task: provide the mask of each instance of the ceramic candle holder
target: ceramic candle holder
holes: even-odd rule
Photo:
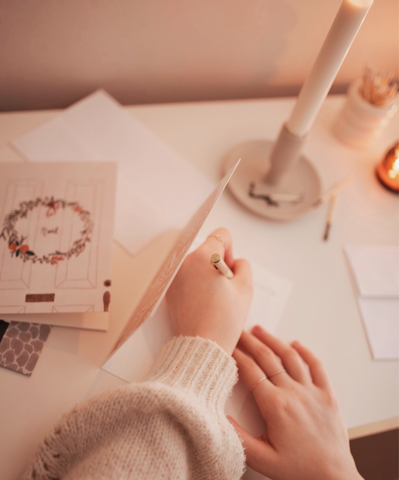
[[[287,122],[283,125],[275,142],[262,139],[250,141],[235,146],[226,155],[223,161],[223,172],[225,172],[241,158],[240,164],[228,187],[237,200],[253,212],[265,218],[276,220],[293,220],[310,211],[320,198],[321,184],[317,171],[309,160],[300,153],[316,116],[350,47],[374,0],[343,0],[341,5],[313,66],[300,92],[296,103]]]
[[[395,102],[385,107],[374,106],[362,97],[360,90],[362,79],[357,79],[351,83],[348,89],[346,102],[334,126],[334,132],[340,141],[351,147],[358,148],[364,148],[372,144],[380,135],[398,108]]]

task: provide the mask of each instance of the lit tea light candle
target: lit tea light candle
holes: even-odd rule
[[[377,170],[377,175],[381,182],[389,189],[395,192],[399,193],[399,142],[397,142],[387,153],[382,162],[378,165]]]
[[[300,92],[297,102],[287,123],[288,130],[294,135],[301,137],[307,134],[310,130],[316,116],[323,102],[329,91],[334,80],[358,31],[364,20],[366,15],[374,0],[344,0],[330,29],[313,67]]]

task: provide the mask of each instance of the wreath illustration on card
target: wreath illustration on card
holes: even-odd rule
[[[19,202],[19,208],[12,211],[5,216],[2,229],[0,235],[8,244],[8,248],[12,257],[19,258],[24,262],[28,261],[35,263],[56,265],[61,261],[67,260],[73,256],[77,257],[85,250],[86,244],[90,242],[93,231],[94,224],[91,219],[90,212],[86,210],[77,202],[68,202],[62,199],[54,199],[54,197],[45,197],[34,200]],[[27,217],[30,212],[39,207],[46,207],[46,217],[50,217],[56,215],[61,209],[71,209],[73,213],[77,215],[83,224],[83,228],[80,232],[80,238],[74,241],[70,249],[64,252],[57,251],[39,256],[30,249],[27,237],[20,235],[16,229],[16,225],[19,220]]]

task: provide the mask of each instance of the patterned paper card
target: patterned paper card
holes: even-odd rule
[[[28,164],[0,163],[0,314],[28,314],[83,312],[105,312],[109,310],[110,298],[111,272],[116,170],[116,164],[109,162],[67,163],[42,163]]]
[[[0,320],[0,366],[17,372],[27,376],[31,376],[41,353],[51,331],[51,326],[47,325],[41,325],[23,322],[12,322],[10,323]]]

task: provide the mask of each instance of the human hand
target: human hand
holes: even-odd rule
[[[257,326],[253,328],[252,333],[243,332],[238,345],[233,354],[238,366],[240,377],[253,395],[267,426],[266,430],[260,438],[255,438],[238,425],[233,419],[229,419],[243,440],[248,466],[274,480],[292,479],[299,480],[357,480],[362,478],[358,472],[350,452],[347,431],[340,413],[336,399],[323,366],[311,351],[297,342],[293,342],[290,346]],[[259,382],[265,376],[269,377]]]
[[[198,336],[215,341],[230,355],[236,346],[249,310],[252,297],[252,276],[249,263],[242,259],[234,260],[232,252],[232,239],[229,231],[222,228],[214,231],[199,248],[187,256],[169,289],[166,295],[167,303],[175,335]],[[234,274],[234,278],[228,279],[214,268],[210,262],[212,253],[219,253]],[[221,236],[222,241],[216,237]]]

